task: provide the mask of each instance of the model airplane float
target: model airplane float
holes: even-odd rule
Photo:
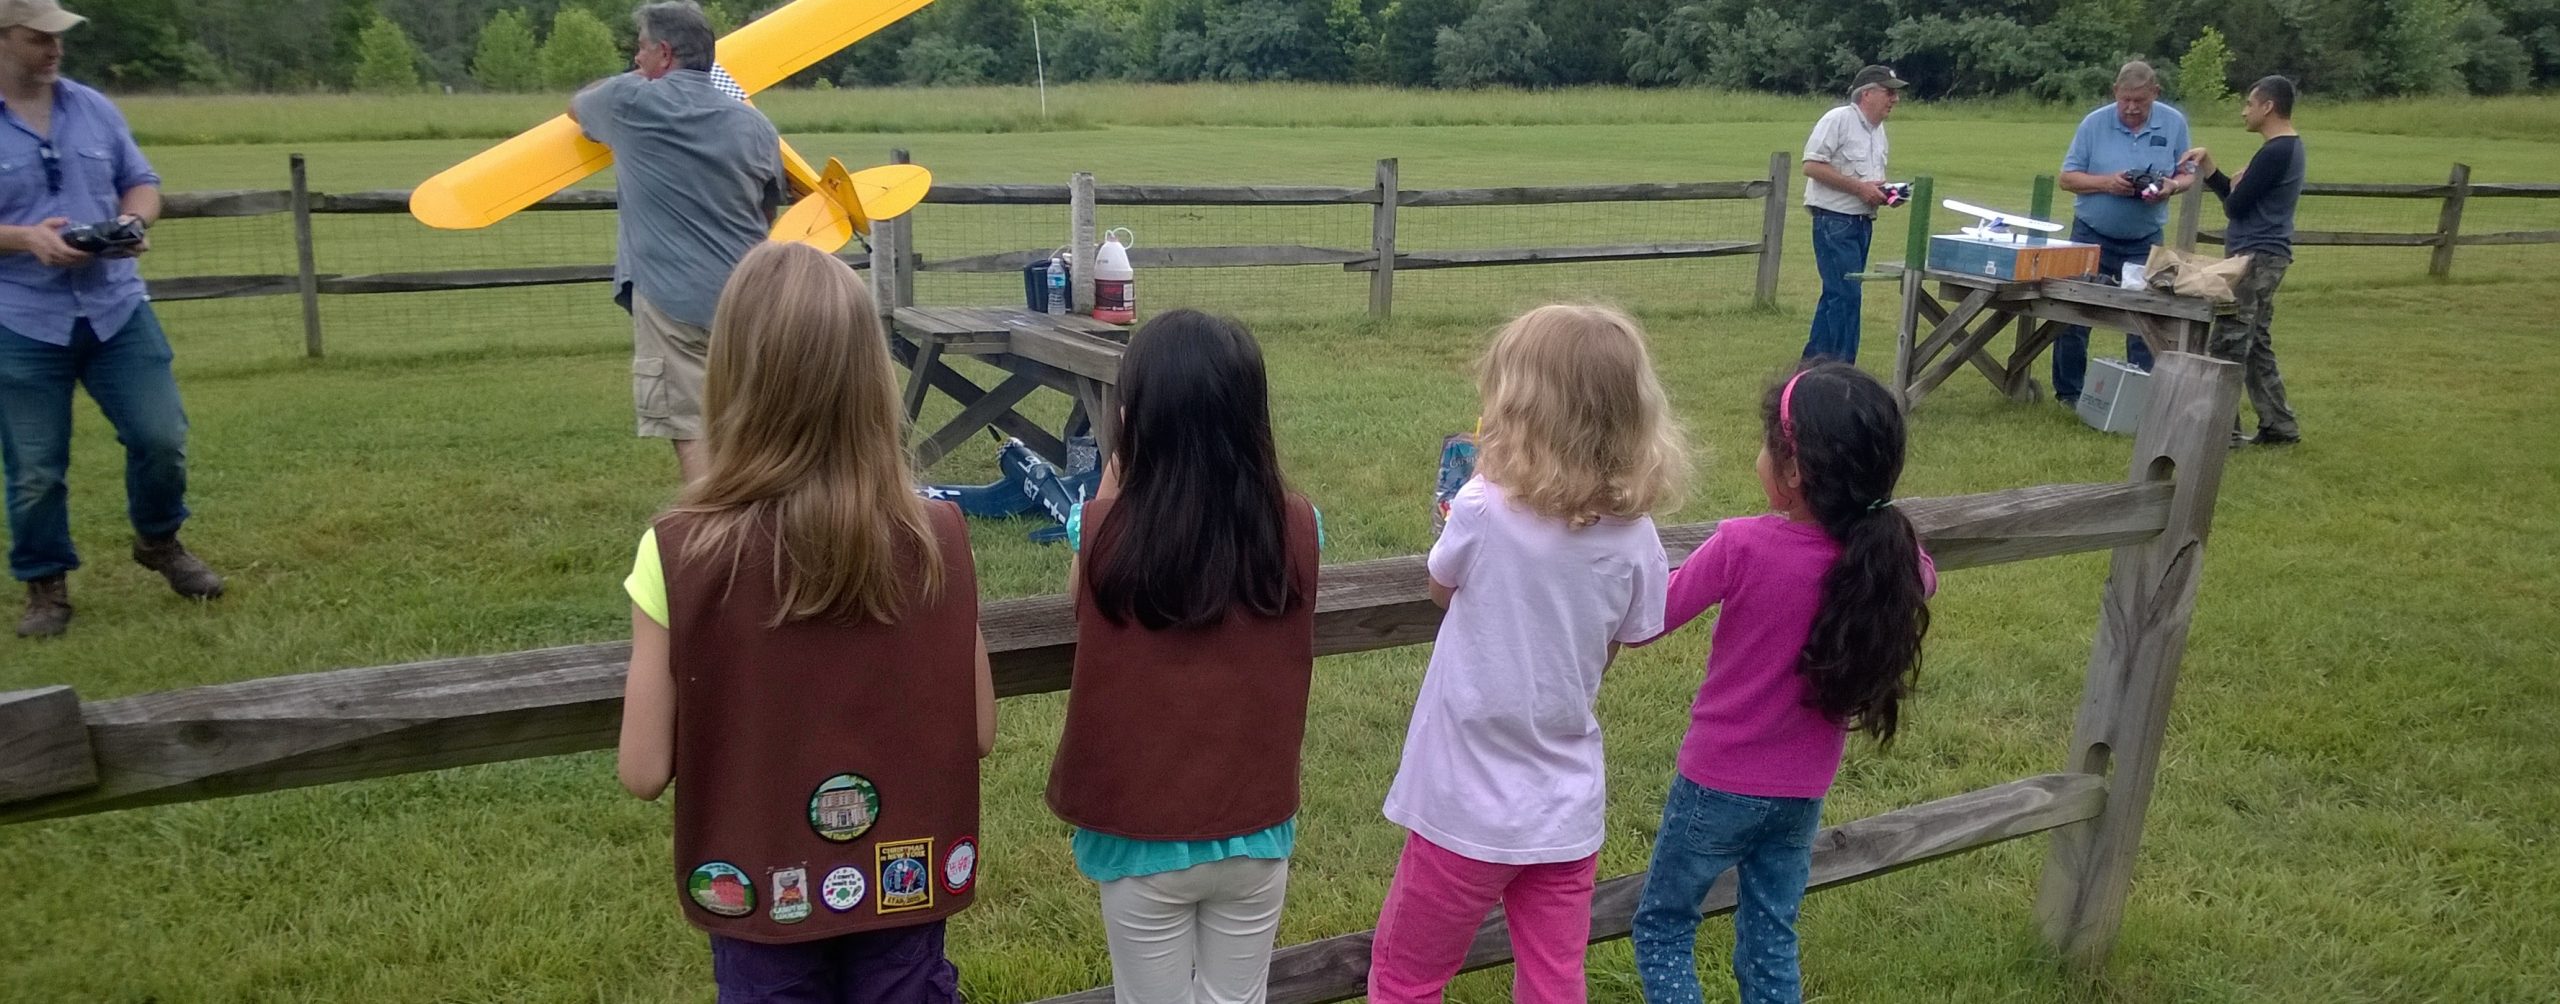
[[[585,137],[577,124],[562,114],[428,179],[411,193],[410,210],[415,219],[439,229],[478,229],[493,224],[611,165],[612,150]],[[932,0],[795,0],[718,41],[713,81],[742,101],[921,8]],[[920,202],[932,184],[929,172],[916,165],[889,165],[851,173],[832,157],[818,170],[785,142],[780,151],[795,203],[777,219],[771,233],[774,240],[806,243],[832,253],[879,220],[896,218]]]
[[[2012,227],[2042,233],[2058,233],[2064,229],[2060,224],[2006,213],[1953,199],[1946,199],[1941,203],[1945,208],[1976,217],[1980,222],[1979,226],[1961,228],[1960,232],[1967,236],[1987,240],[2024,242],[2029,235],[2011,231]]]

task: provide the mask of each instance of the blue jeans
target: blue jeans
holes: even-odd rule
[[[2054,394],[2057,400],[2068,404],[2077,400],[2082,388],[2087,364],[2087,342],[2090,329],[2084,326],[2073,326],[2062,330],[2051,347],[2051,374]],[[2134,239],[2121,239],[2102,234],[2075,218],[2070,240],[2098,245],[2102,253],[2098,281],[2113,283],[2119,280],[2124,263],[2147,261],[2151,248],[2160,243],[2162,235],[2158,230]],[[2147,345],[2138,335],[2126,333],[2126,359],[2131,365],[2148,370],[2154,361]]]
[[[1822,288],[1811,323],[1809,337],[1802,354],[1804,358],[1827,357],[1854,364],[1859,349],[1862,302],[1861,284],[1848,277],[1866,269],[1873,230],[1873,217],[1840,213],[1808,206],[1812,219],[1812,247]]]
[[[150,305],[144,304],[113,337],[101,341],[85,318],[75,324],[70,345],[54,347],[0,327],[0,456],[5,458],[10,573],[21,581],[62,575],[80,565],[70,532],[66,482],[72,433],[72,391],[75,383],[85,387],[125,446],[128,516],[136,532],[147,538],[174,534],[190,515],[185,505],[187,423],[171,369],[172,351]]]
[[[1811,842],[1818,828],[1822,799],[1745,796],[1704,787],[1677,776],[1666,802],[1648,876],[1633,918],[1633,944],[1643,995],[1648,1004],[1687,1004],[1703,999],[1694,959],[1702,901],[1718,876],[1731,867],[1739,870],[1733,967],[1743,1004],[1796,1004],[1802,999],[1796,921],[1810,873]]]

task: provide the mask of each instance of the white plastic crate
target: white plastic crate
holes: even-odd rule
[[[2076,405],[2079,416],[2091,427],[2110,433],[2129,434],[2134,433],[2147,399],[2149,372],[2133,366],[2123,360],[2099,358],[2090,360],[2081,394]]]

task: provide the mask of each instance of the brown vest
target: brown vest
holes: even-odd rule
[[[1047,788],[1047,802],[1059,818],[1088,830],[1141,840],[1206,840],[1250,834],[1286,821],[1299,810],[1301,749],[1314,656],[1314,613],[1319,547],[1313,511],[1304,498],[1289,496],[1286,544],[1290,577],[1306,600],[1275,618],[1238,610],[1216,627],[1153,632],[1133,621],[1118,625],[1100,613],[1082,575],[1074,585],[1078,641],[1066,720]],[[1089,543],[1110,514],[1110,500],[1087,502],[1084,533]]]
[[[805,620],[765,627],[776,605],[769,534],[752,539],[732,578],[726,560],[685,561],[682,556],[692,520],[679,514],[659,519],[656,532],[667,580],[677,714],[674,872],[685,917],[704,931],[754,942],[787,943],[941,920],[970,904],[977,876],[979,800],[974,658],[978,608],[974,564],[963,519],[950,503],[928,505],[944,568],[944,590],[934,602],[912,601],[896,625]]]

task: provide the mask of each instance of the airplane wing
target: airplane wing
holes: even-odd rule
[[[1948,209],[1975,216],[1987,224],[1997,224],[2042,232],[2060,232],[2066,228],[2058,224],[2029,217],[2010,214],[1953,199],[1946,199],[1941,202]]]
[[[409,208],[422,223],[442,229],[476,229],[490,225],[601,170],[612,162],[611,150],[584,137],[576,123],[561,114],[426,180],[413,192]],[[795,0],[720,40],[714,77],[743,100],[921,8],[933,0]],[[798,159],[786,150],[786,163]]]

